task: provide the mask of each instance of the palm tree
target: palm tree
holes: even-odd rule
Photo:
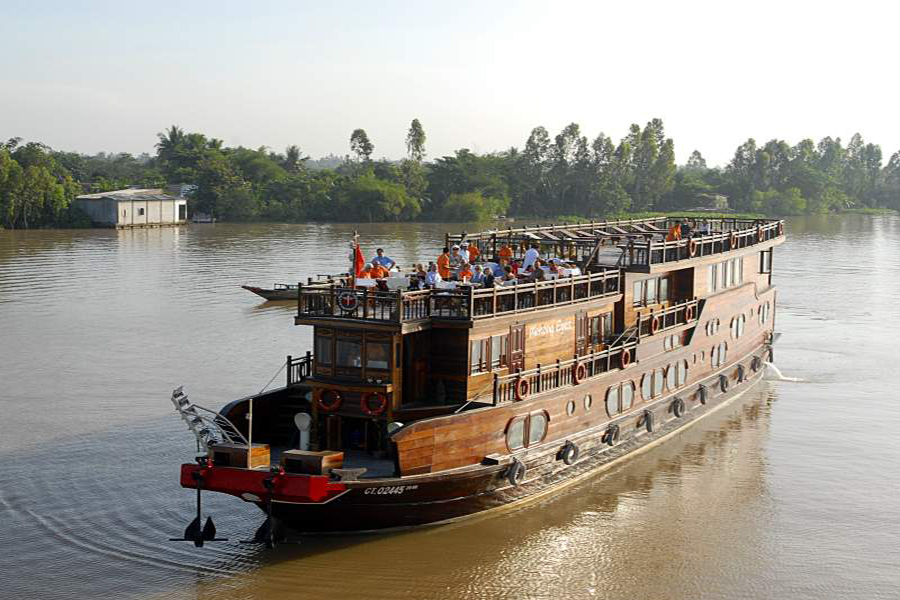
[[[182,129],[172,124],[170,129],[164,133],[158,133],[159,142],[156,144],[157,152],[157,156],[165,162],[169,162],[175,157],[185,140],[185,135]]]

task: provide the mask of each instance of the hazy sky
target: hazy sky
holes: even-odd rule
[[[464,1],[278,2],[243,1],[67,2],[2,0],[0,7],[0,138],[18,136],[64,150],[152,152],[157,133],[172,124],[223,139],[227,145],[284,147],[293,143],[312,156],[347,153],[350,131],[362,126],[374,143],[376,156],[401,157],[409,121],[417,116],[426,128],[428,156],[439,156],[464,146],[483,153],[523,145],[532,127],[543,124],[553,135],[574,120],[591,139],[602,131],[618,140],[631,124],[661,117],[675,142],[679,163],[698,148],[711,164],[725,164],[743,140],[781,138],[792,144],[805,137],[841,136],[845,141],[857,130],[869,141],[881,144],[886,157],[900,149],[900,121],[898,117],[897,6],[896,2],[726,2],[561,2]]]

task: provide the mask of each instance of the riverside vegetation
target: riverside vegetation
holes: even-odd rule
[[[543,218],[561,215],[589,218],[653,211],[679,210],[694,207],[717,195],[727,196],[732,209],[774,215],[888,209],[900,209],[900,150],[884,164],[881,148],[856,134],[845,147],[840,138],[806,139],[793,146],[775,139],[760,146],[751,138],[739,146],[727,167],[708,167],[700,152],[695,150],[685,165],[675,166],[673,139],[666,137],[662,121],[654,118],[642,128],[635,123],[618,143],[602,133],[590,141],[573,122],[553,138],[544,127],[534,128],[523,147],[480,155],[464,148],[451,155],[426,160],[424,127],[414,118],[406,135],[407,157],[398,161],[372,158],[376,147],[362,128],[352,131],[348,156],[311,160],[294,144],[281,153],[265,148],[224,147],[222,141],[173,126],[158,136],[155,155],[107,154],[88,155],[53,150],[40,142],[23,143],[19,137],[0,144],[0,225],[9,228],[88,226],[87,217],[71,204],[82,191],[101,192],[130,186],[161,187],[168,183],[194,184],[192,210],[230,221],[478,221],[502,214]]]

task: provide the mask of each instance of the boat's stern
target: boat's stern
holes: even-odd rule
[[[282,470],[267,470],[216,466],[209,464],[188,464],[181,465],[180,483],[182,487],[229,494],[240,498],[245,501],[258,504],[270,501],[297,504],[318,504],[328,502],[348,491],[343,483],[333,481],[327,476],[286,473]]]

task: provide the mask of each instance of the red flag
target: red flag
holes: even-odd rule
[[[354,275],[357,277],[361,276],[363,269],[365,265],[365,260],[363,256],[362,252],[358,243],[355,246],[353,263],[354,269]]]

